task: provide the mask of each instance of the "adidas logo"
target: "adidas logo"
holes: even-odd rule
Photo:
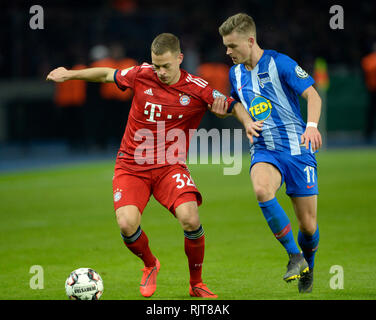
[[[151,88],[150,88],[146,90],[145,89],[144,93],[149,95],[153,96],[153,93]]]

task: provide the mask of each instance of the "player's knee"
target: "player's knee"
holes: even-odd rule
[[[266,185],[260,184],[261,185],[256,185],[254,186],[254,190],[256,197],[259,202],[264,202],[273,199],[275,196],[274,192]]]
[[[135,233],[140,224],[141,216],[141,215],[137,207],[133,206],[125,206],[116,210],[116,217],[118,225],[121,231],[124,235],[129,236]]]
[[[176,208],[176,216],[180,223],[182,227],[185,231],[193,231],[198,229],[200,225],[200,221],[198,213],[197,204],[196,202],[192,203],[187,203],[183,204]]]
[[[317,224],[316,219],[311,218],[307,218],[305,219],[301,219],[301,221],[299,221],[299,230],[303,233],[310,236],[314,234],[316,230],[317,226]]]
[[[305,234],[310,236],[314,235],[315,231],[316,231],[317,225],[312,223],[313,224],[305,225],[300,225],[300,228],[299,228],[301,232]]]
[[[197,213],[197,215],[193,215],[191,216],[185,217],[185,219],[180,220],[182,227],[185,231],[193,231],[198,229],[200,225],[200,221],[198,215]]]

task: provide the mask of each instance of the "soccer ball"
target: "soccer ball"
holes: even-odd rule
[[[71,272],[65,283],[65,287],[66,293],[69,299],[76,300],[96,300],[100,299],[104,289],[102,280],[99,274],[94,270],[90,268],[80,268]]]

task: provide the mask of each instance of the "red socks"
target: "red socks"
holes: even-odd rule
[[[132,253],[133,253],[140,258],[141,258],[145,265],[145,267],[151,267],[155,266],[156,260],[156,258],[152,253],[149,247],[149,243],[148,238],[145,233],[145,232],[142,231],[140,227],[139,227],[135,234],[130,237],[127,237],[122,234],[121,234],[125,244]]]
[[[190,274],[190,282],[191,286],[196,284],[202,282],[202,267],[204,258],[205,244],[205,238],[204,231],[201,225],[196,231],[184,231],[185,241],[185,253],[188,259],[188,263]],[[135,234],[129,237],[127,237],[122,234],[121,235],[125,244],[129,250],[143,261],[146,267],[151,267],[155,266],[156,258],[152,253],[149,247],[149,242],[145,233],[139,227]]]
[[[202,267],[204,258],[205,244],[205,238],[204,231],[201,225],[200,225],[199,229],[195,231],[184,231],[185,239],[185,252],[187,256],[190,274],[190,282],[191,286],[196,284],[202,282]]]

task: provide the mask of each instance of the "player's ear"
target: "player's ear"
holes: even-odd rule
[[[183,62],[184,54],[183,53],[179,53],[178,56],[179,65]]]
[[[252,48],[255,43],[255,38],[252,36],[251,35],[248,39],[248,43],[250,48]]]

